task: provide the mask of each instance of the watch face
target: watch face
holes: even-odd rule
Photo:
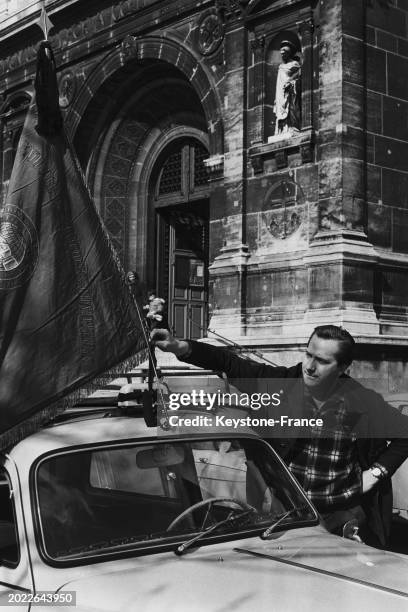
[[[380,478],[382,474],[381,470],[377,467],[373,467],[372,469],[371,467],[371,471],[374,477],[375,476],[376,478]]]

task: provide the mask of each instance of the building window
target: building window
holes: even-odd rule
[[[156,188],[156,200],[165,199],[167,203],[173,196],[176,201],[188,201],[202,196],[202,192],[207,189],[208,181],[208,173],[203,161],[209,156],[206,149],[200,142],[183,140],[177,142],[167,153],[167,157],[164,157]]]

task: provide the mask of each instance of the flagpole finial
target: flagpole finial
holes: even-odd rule
[[[49,18],[45,8],[45,0],[42,0],[41,5],[41,13],[39,19],[35,22],[41,29],[44,35],[44,41],[48,42],[48,38],[49,32],[54,26]]]

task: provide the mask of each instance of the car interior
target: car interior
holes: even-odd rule
[[[142,445],[127,445],[74,453],[58,454],[43,461],[37,469],[37,486],[39,506],[39,516],[45,550],[49,556],[56,558],[78,554],[94,553],[109,547],[139,544],[203,530],[215,522],[225,519],[231,512],[251,508],[261,517],[279,514],[291,507],[298,494],[285,484],[280,464],[267,466],[267,454],[253,451],[253,441],[247,440],[244,446],[238,440],[198,440],[193,442],[175,442],[163,441]],[[274,477],[274,483],[265,481],[265,472]]]

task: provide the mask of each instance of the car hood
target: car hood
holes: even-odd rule
[[[258,612],[274,610],[291,612],[295,609],[338,612],[363,609],[385,612],[406,611],[408,606],[408,558],[379,550],[348,540],[333,536],[320,527],[292,530],[278,534],[268,541],[253,538],[198,548],[178,557],[172,553],[157,554],[133,559],[124,566],[118,561],[115,571],[105,572],[104,563],[94,568],[101,573],[64,584],[63,590],[76,591],[77,612],[99,610],[112,612],[133,609],[136,603],[145,612],[157,612],[163,609],[204,612],[247,611],[253,607]]]

